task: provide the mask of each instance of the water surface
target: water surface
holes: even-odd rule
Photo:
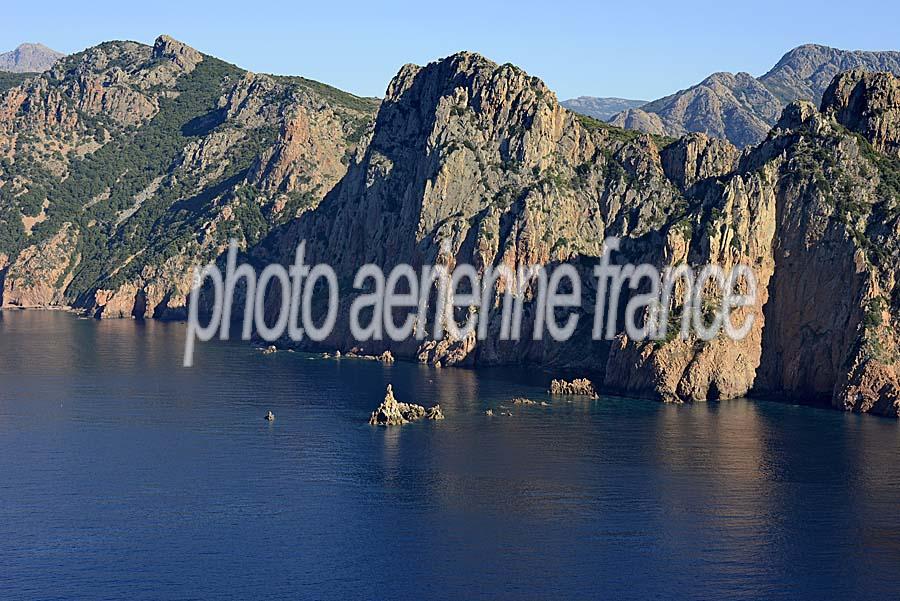
[[[79,319],[64,313],[5,311],[0,322],[0,599],[600,599],[694,598],[895,599],[900,582],[900,431],[895,421],[785,404],[744,400],[684,406],[615,398],[567,403],[543,394],[550,376],[535,370],[465,370],[348,360],[328,361],[289,351],[266,356],[242,343],[208,343],[197,346],[194,369],[181,368],[184,325]],[[447,420],[386,429],[368,426],[367,419],[391,382],[399,400],[442,405]],[[512,407],[515,395],[551,402],[549,407]],[[509,405],[514,417],[487,417],[483,411]],[[261,419],[268,409],[278,416],[272,424]]]

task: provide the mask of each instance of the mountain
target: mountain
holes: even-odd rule
[[[797,100],[808,100],[819,103],[826,88],[838,73],[856,68],[900,74],[900,52],[888,51],[881,52],[847,51],[816,45],[803,45],[788,52],[772,70],[757,79],[746,73],[716,73],[695,86],[636,108],[628,109],[611,118],[610,122],[618,126],[658,134],[680,136],[690,132],[699,132],[728,140],[740,147],[756,144],[763,140],[787,104]]]
[[[14,50],[0,54],[0,71],[19,73],[39,73],[50,69],[64,54],[53,50],[41,44],[23,43]]]
[[[172,317],[184,315],[187,266],[216,257],[233,236],[250,245],[274,225],[291,219],[316,204],[344,174],[349,158],[377,110],[378,100],[359,98],[311,80],[254,74],[204,54],[164,35],[152,47],[132,42],[108,42],[63,59],[50,70],[0,95],[0,271],[7,265],[1,300],[4,306],[70,305],[104,318],[125,315]]]
[[[523,364],[590,375],[607,391],[684,403],[759,394],[893,416],[900,413],[900,282],[900,81],[891,74],[854,70],[837,76],[823,93],[820,107],[804,100],[787,105],[763,141],[742,152],[728,142],[695,132],[678,139],[623,130],[565,109],[543,82],[519,69],[465,51],[424,66],[404,65],[391,82],[382,101],[359,98],[310,80],[251,74],[164,36],[151,47],[131,42],[109,42],[65,59],[51,70],[0,95],[0,271],[4,307],[66,305],[99,317],[184,317],[192,264],[221,258],[228,238],[238,238],[247,261],[291,263],[298,241],[307,242],[307,264],[327,260],[345,283],[362,264],[472,265],[481,272],[494,265],[571,264],[590,283],[606,235],[622,238],[621,260],[636,264],[753,266],[759,285],[755,305],[739,309],[734,321],[755,317],[746,339],[631,341],[620,329],[611,341],[594,341],[590,333],[597,291],[587,285],[576,313],[582,317],[572,338],[563,343],[531,336],[538,303],[532,286],[519,290],[526,299],[520,339],[501,342],[501,291],[516,282],[498,281],[487,313],[488,337],[432,339],[433,318],[418,340],[359,342],[351,336],[346,318],[357,292],[343,285],[337,329],[321,344],[301,343],[302,348],[359,348],[441,365]],[[675,321],[690,300],[680,293],[669,308]],[[619,307],[639,291],[625,288]],[[735,81],[750,96],[755,84]],[[282,299],[267,297],[274,312]]]
[[[637,108],[645,104],[647,101],[639,100],[633,100],[611,97],[610,98],[600,97],[583,96],[559,102],[563,107],[575,112],[605,121],[608,120],[618,113],[633,108]]]
[[[788,105],[766,141],[743,155],[729,143],[696,133],[674,141],[629,133],[565,111],[541,82],[508,65],[499,66],[477,55],[462,53],[424,67],[405,66],[388,88],[368,147],[316,209],[272,232],[255,252],[289,262],[296,242],[307,239],[310,262],[328,260],[345,280],[357,266],[371,262],[389,268],[399,263],[517,267],[535,263],[571,262],[588,282],[604,236],[620,236],[628,263],[662,265],[753,265],[760,285],[756,305],[738,312],[738,323],[749,314],[757,316],[746,339],[631,341],[622,332],[611,342],[592,340],[589,332],[595,300],[588,289],[577,313],[583,317],[573,338],[564,343],[532,339],[534,301],[526,304],[522,338],[515,342],[498,341],[501,319],[498,302],[488,314],[488,338],[366,342],[367,353],[391,349],[395,354],[441,365],[530,364],[597,375],[605,390],[678,402],[731,398],[752,394],[807,400],[849,410],[895,415],[900,411],[900,339],[896,333],[900,304],[895,265],[900,249],[899,81],[891,75],[854,71],[837,78],[825,94],[821,111],[807,101]],[[345,328],[334,333],[324,344],[346,349],[359,344]],[[338,323],[345,323],[353,295],[343,298]],[[683,311],[683,299],[672,308],[674,316]]]

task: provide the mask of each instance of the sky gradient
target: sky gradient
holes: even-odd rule
[[[14,2],[4,7],[0,52],[26,41],[41,42],[67,54],[109,39],[127,39],[150,43],[159,33],[167,33],[202,51],[254,71],[307,76],[361,95],[381,96],[394,73],[405,63],[423,64],[460,50],[474,50],[500,63],[511,62],[544,80],[563,99],[581,95],[655,99],[696,83],[714,71],[746,71],[758,76],[768,70],[788,49],[804,43],[818,43],[846,49],[900,50],[900,8],[895,2],[860,0],[852,3],[759,1],[746,3],[700,2],[532,2],[528,0],[506,4],[460,0],[453,2],[297,2],[280,4],[253,2],[109,2]]]

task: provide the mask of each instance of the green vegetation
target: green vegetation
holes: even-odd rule
[[[880,296],[869,300],[866,305],[864,314],[863,323],[866,328],[876,328],[882,325],[883,321],[883,312],[887,310],[887,302],[885,298]]]
[[[68,292],[73,298],[100,283],[111,288],[134,276],[148,263],[159,264],[189,248],[199,249],[198,225],[211,221],[218,210],[211,203],[229,203],[233,206],[234,222],[216,230],[218,235],[233,235],[255,241],[265,235],[269,226],[261,213],[255,190],[248,186],[237,188],[260,152],[273,144],[279,132],[273,125],[244,131],[236,144],[231,144],[223,160],[207,167],[204,172],[177,169],[183,149],[193,141],[226,126],[217,102],[227,84],[244,73],[234,66],[209,56],[191,73],[180,78],[175,85],[178,96],[160,98],[160,111],[142,127],[123,127],[81,114],[79,120],[102,140],[109,133],[112,140],[85,158],[71,157],[68,174],[63,180],[49,173],[26,150],[18,154],[19,160],[0,164],[5,182],[18,175],[27,183],[27,192],[13,193],[11,185],[0,188],[0,250],[10,254],[53,235],[64,222],[74,222],[80,234],[77,251],[82,258]],[[45,198],[49,200],[46,221],[35,226],[32,237],[25,237],[18,214],[37,215]],[[132,216],[120,224],[123,215]]]
[[[646,134],[640,131],[623,129],[589,116],[578,113],[573,113],[578,121],[589,131],[593,132],[598,131],[605,131],[611,140],[625,143],[631,142]],[[672,137],[650,134],[657,146],[661,150],[666,147],[677,141],[677,139]]]
[[[593,132],[598,131],[605,131],[612,140],[628,143],[635,140],[644,134],[637,131],[618,128],[592,117],[578,113],[574,113],[576,118],[582,126],[589,131]]]
[[[299,76],[271,75],[275,80],[285,84],[297,86],[323,98],[330,104],[336,107],[369,114],[373,114],[380,104],[380,100],[376,98],[360,97],[326,84]]]
[[[878,194],[887,199],[893,199],[900,202],[900,158],[878,152],[872,146],[861,134],[855,134],[860,146],[861,151],[864,157],[868,159],[877,169],[879,173],[879,179]]]
[[[40,75],[37,73],[13,73],[0,71],[0,95],[11,88],[19,85],[28,79]]]

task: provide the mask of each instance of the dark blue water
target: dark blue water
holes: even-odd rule
[[[888,599],[900,591],[900,429],[895,421],[775,403],[736,401],[681,407],[612,398],[513,409],[514,417],[484,416],[519,394],[542,400],[549,376],[540,372],[440,370],[409,364],[319,360],[286,351],[268,357],[241,344],[200,344],[193,370],[180,368],[184,328],[178,324],[85,321],[61,313],[4,312],[0,318],[0,599],[613,599],[679,598]],[[388,429],[369,427],[365,421],[391,381],[400,400],[442,404],[447,420]],[[273,424],[261,419],[268,409],[278,416]]]

